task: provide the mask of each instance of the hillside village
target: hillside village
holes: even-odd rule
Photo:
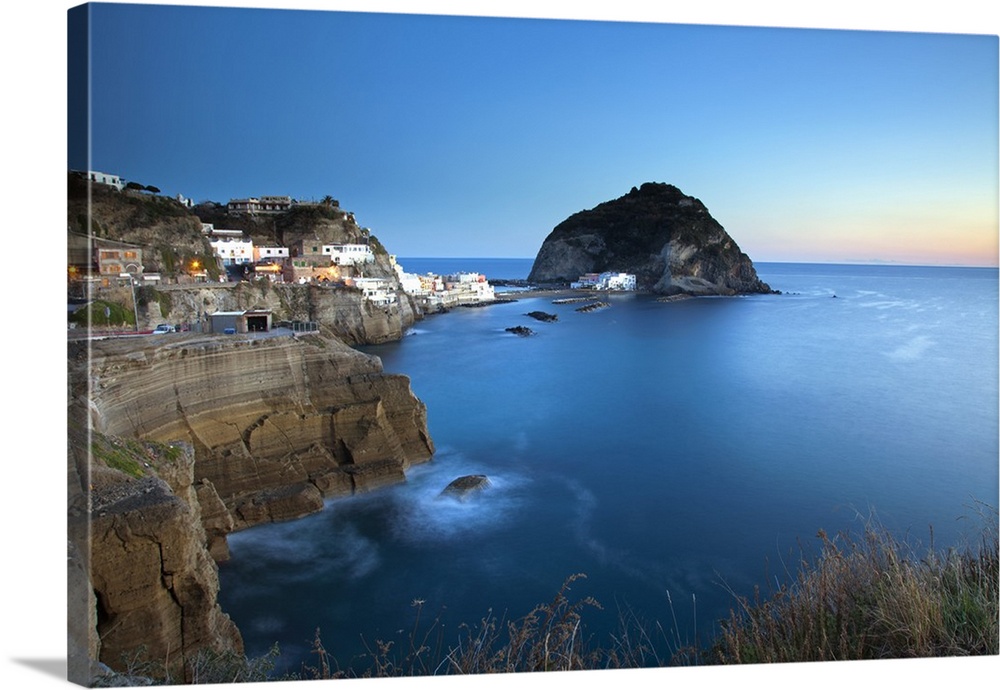
[[[231,199],[224,207],[198,208],[189,198],[155,196],[157,189],[125,181],[120,176],[92,171],[70,171],[71,203],[74,185],[86,185],[92,194],[116,201],[115,196],[147,204],[139,207],[148,220],[129,221],[133,226],[148,222],[149,228],[120,229],[124,221],[115,216],[116,232],[92,218],[78,220],[81,229],[68,228],[68,254],[70,294],[82,299],[100,289],[150,287],[166,290],[201,286],[266,282],[273,285],[308,285],[331,289],[358,290],[371,306],[392,310],[403,298],[411,300],[420,313],[432,313],[463,305],[491,303],[495,300],[495,291],[484,274],[467,272],[445,275],[408,273],[381,245],[368,228],[357,227],[353,214],[339,208],[338,202],[329,197],[321,201],[300,202],[289,196],[266,196]],[[262,238],[258,228],[278,228],[277,221],[299,216],[305,220],[280,235]]]

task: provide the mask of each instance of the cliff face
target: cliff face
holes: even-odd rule
[[[316,321],[321,331],[310,335],[262,337],[200,335],[196,332],[68,342],[69,677],[86,686],[109,667],[125,672],[124,656],[163,667],[146,669],[152,676],[190,682],[188,662],[202,652],[242,655],[240,632],[218,606],[218,561],[228,558],[227,533],[262,522],[295,518],[322,509],[324,498],[366,491],[404,479],[405,468],[433,456],[424,406],[412,393],[407,377],[383,373],[380,360],[352,350],[348,345],[398,340],[420,314],[410,297],[399,291],[397,304],[377,308],[356,289],[276,284],[257,282],[95,288],[89,296],[134,308],[140,331],[161,323],[205,324],[204,316],[215,311],[271,309],[275,320]],[[146,271],[160,270],[170,278],[187,259],[213,260],[198,217],[170,199],[110,190],[95,184],[91,190],[70,175],[69,230],[142,245]],[[273,218],[224,218],[225,226],[244,228],[258,243],[287,245],[301,239],[370,244],[376,260],[364,268],[365,276],[397,280],[386,250],[352,216],[331,205],[312,205]]]
[[[318,323],[324,333],[335,336],[349,345],[376,344],[401,339],[406,330],[421,316],[411,297],[402,291],[397,292],[397,302],[387,307],[375,306],[357,290],[310,285],[271,284],[265,280],[251,284],[247,282],[219,284],[208,283],[180,286],[144,287],[136,288],[139,330],[150,330],[158,324],[197,323],[203,315],[219,311],[232,311],[252,309],[267,309],[272,311],[274,321],[310,321]],[[97,288],[96,297],[131,307],[132,299],[131,287]]]
[[[167,442],[186,441],[196,450],[195,478],[206,483],[202,490],[210,498],[209,484],[225,506],[237,529],[268,520],[288,519],[321,509],[323,497],[347,494],[403,479],[403,472],[411,463],[427,461],[435,451],[426,427],[426,407],[412,395],[407,377],[382,373],[380,360],[355,351],[338,341],[317,336],[249,339],[172,334],[138,347],[134,338],[92,342],[89,353],[90,415],[93,428],[101,433]],[[89,367],[82,344],[76,361],[81,370]],[[223,527],[227,519],[215,509],[217,523]]]
[[[586,273],[618,271],[636,274],[637,288],[663,294],[720,294],[767,293],[773,290],[758,278],[752,263],[699,200],[686,195],[674,186],[660,183],[646,183],[622,197],[572,215],[553,229],[538,252],[528,280],[537,283],[569,282]]]
[[[165,665],[174,680],[184,677],[187,661],[203,650],[242,654],[242,640],[235,626],[219,607],[216,561],[228,558],[226,534],[261,522],[289,519],[322,509],[324,498],[352,494],[403,480],[406,467],[429,459],[435,450],[427,430],[425,406],[412,394],[407,377],[383,373],[379,359],[359,353],[335,339],[314,336],[255,338],[172,334],[168,336],[111,339],[69,343],[69,393],[70,675],[86,685],[96,674],[91,659],[123,672],[122,654],[132,656],[143,646],[148,660]]]
[[[194,473],[194,449],[184,445],[169,447],[82,433],[79,417],[71,420],[70,481],[69,663],[70,679],[85,684],[112,668],[125,673],[124,657],[146,665],[146,674],[184,681],[189,661],[203,651],[243,654],[243,643],[238,629],[217,604],[218,584],[217,566],[207,550]],[[93,665],[91,659],[105,665]]]

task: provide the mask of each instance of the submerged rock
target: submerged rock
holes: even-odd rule
[[[465,501],[469,499],[471,495],[484,489],[491,485],[490,481],[486,475],[467,475],[454,480],[440,493],[439,498],[446,497],[454,498],[461,501]]]

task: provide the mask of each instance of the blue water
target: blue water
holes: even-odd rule
[[[998,278],[996,269],[758,264],[758,274],[781,294],[665,302],[638,295],[612,296],[610,308],[589,313],[535,298],[426,318],[400,342],[364,349],[381,357],[387,371],[409,374],[414,392],[428,405],[428,423],[438,451],[432,462],[411,469],[407,484],[329,504],[324,512],[291,523],[261,526],[230,537],[233,560],[221,567],[221,603],[243,632],[249,654],[260,654],[279,641],[283,669],[312,661],[307,646],[318,626],[326,646],[345,665],[379,639],[407,642],[421,600],[422,622],[439,615],[445,645],[457,642],[461,623],[475,624],[490,610],[516,618],[551,598],[568,575],[584,572],[570,596],[594,596],[605,608],[584,618],[595,641],[604,642],[624,607],[686,641],[705,640],[734,603],[730,591],[747,595],[785,578],[801,551],[815,548],[817,531],[859,530],[872,514],[897,535],[925,544],[956,545],[978,537],[977,501],[998,506]],[[435,499],[451,478],[472,473],[488,474],[494,486],[466,505]],[[524,315],[534,309],[557,313],[559,321],[543,324]],[[537,334],[523,339],[503,330],[514,325],[530,326]],[[494,270],[469,259],[468,271]]]

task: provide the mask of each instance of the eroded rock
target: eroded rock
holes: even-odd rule
[[[468,500],[475,494],[489,487],[491,483],[487,476],[478,474],[476,475],[469,475],[460,477],[452,481],[442,492],[439,497],[445,497],[452,498],[462,501]]]

